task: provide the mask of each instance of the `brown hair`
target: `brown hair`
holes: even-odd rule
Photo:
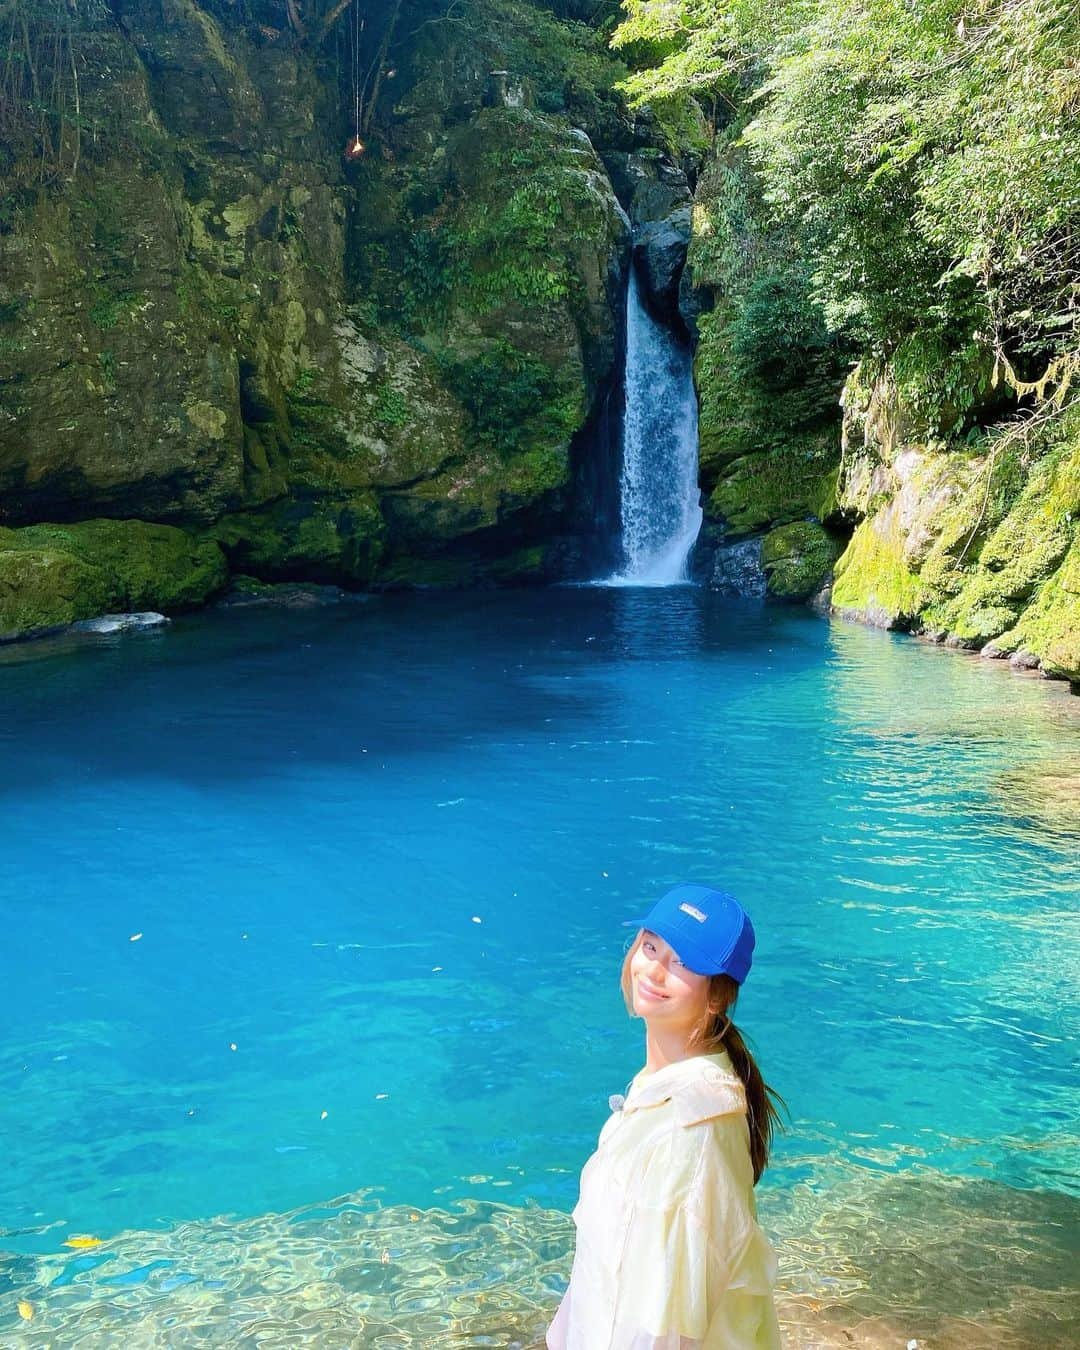
[[[691,1036],[689,1044],[697,1054],[707,1054],[726,1050],[746,1092],[751,1156],[755,1185],[766,1168],[774,1132],[781,1126],[779,1106],[787,1107],[781,1096],[766,1084],[741,1032],[730,1019],[730,1012],[734,1009],[740,989],[739,983],[727,974],[710,975],[706,1011]],[[627,1010],[634,1015],[630,967],[632,959],[640,946],[646,931],[642,928],[627,952],[622,968],[620,983]]]

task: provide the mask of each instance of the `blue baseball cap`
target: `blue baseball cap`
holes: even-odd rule
[[[674,887],[659,899],[645,917],[625,924],[655,933],[671,946],[688,969],[701,975],[726,974],[741,984],[750,970],[755,942],[754,930],[749,917],[735,898],[727,893],[701,884],[683,883]]]

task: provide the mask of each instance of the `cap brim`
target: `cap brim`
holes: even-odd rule
[[[686,932],[675,928],[664,931],[667,925],[656,926],[654,920],[652,928],[646,919],[624,921],[623,926],[631,926],[652,931],[669,944],[678,955],[684,966],[699,975],[711,975],[723,973],[725,967],[700,955]]]

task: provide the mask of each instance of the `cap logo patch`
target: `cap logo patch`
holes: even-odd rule
[[[689,904],[684,902],[679,905],[680,911],[684,912],[699,922],[704,923],[708,917],[698,909]]]

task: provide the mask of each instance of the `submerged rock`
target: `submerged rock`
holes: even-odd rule
[[[118,633],[151,629],[167,625],[170,621],[165,615],[155,612],[150,611],[135,613],[108,614],[92,619],[78,621],[70,626],[72,632],[102,635],[110,635]]]
[[[257,607],[283,608],[292,610],[317,608],[364,600],[364,596],[356,592],[350,592],[334,585],[322,585],[311,583],[263,583],[252,577],[237,577],[233,586],[218,602],[219,607],[229,609]]]

